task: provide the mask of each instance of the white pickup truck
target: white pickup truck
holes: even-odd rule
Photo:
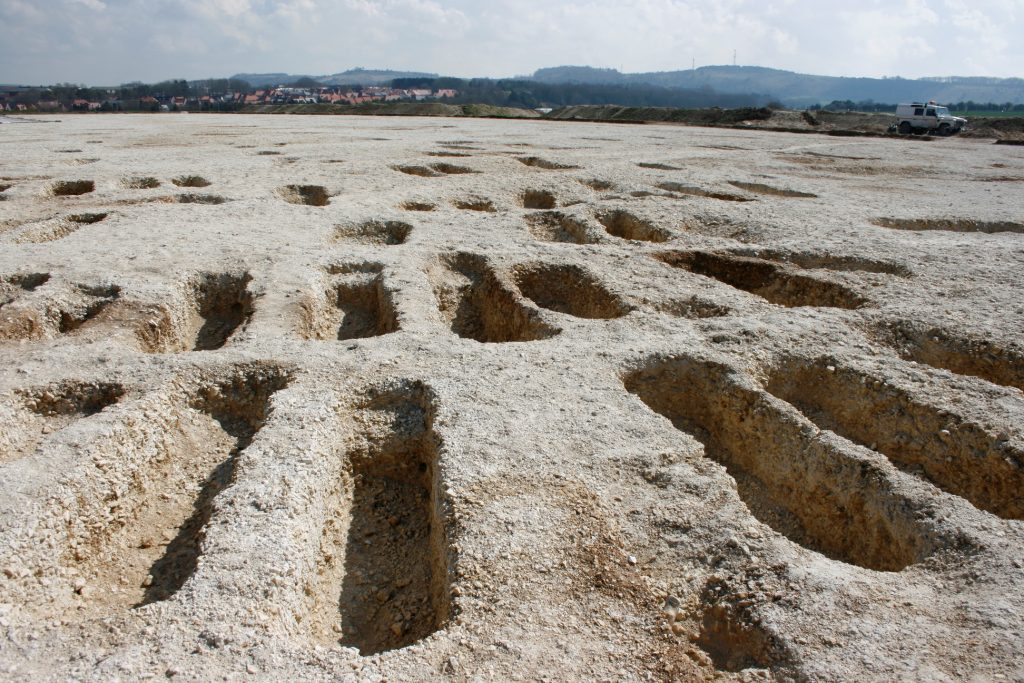
[[[896,114],[897,118],[896,129],[901,134],[905,135],[913,133],[919,135],[930,133],[934,133],[945,136],[952,135],[962,130],[967,123],[966,119],[951,115],[947,107],[937,105],[935,102],[921,103],[898,104]]]

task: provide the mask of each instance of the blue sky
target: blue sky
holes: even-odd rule
[[[738,64],[766,66],[810,73],[851,76],[979,76],[1024,77],[1024,0],[864,0],[840,2],[829,0],[219,0],[0,0],[0,82],[35,84],[70,82],[111,85],[129,81],[226,76],[239,72],[333,73],[357,66],[434,72],[459,76],[511,76],[531,73],[539,67],[573,64],[615,68],[629,72],[670,70],[732,62],[735,49]]]

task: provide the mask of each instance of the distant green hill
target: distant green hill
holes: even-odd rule
[[[322,82],[329,85],[359,84],[364,85],[388,85],[392,80],[402,78],[437,78],[438,74],[419,72],[364,69],[358,68],[318,78]]]
[[[820,76],[754,66],[708,66],[690,70],[625,74],[613,69],[599,69],[575,65],[540,69],[533,74],[532,80],[548,83],[627,84],[648,84],[671,88],[698,89],[707,86],[721,93],[764,93],[788,105],[802,108],[816,103],[825,104],[834,100],[872,101],[894,103],[916,100],[996,102],[1024,103],[1024,79],[1016,78],[1009,79],[954,77],[911,79],[898,78],[859,78]]]
[[[240,73],[230,77],[231,79],[245,81],[255,87],[267,85],[281,85],[293,82],[296,80],[308,76],[283,73]]]
[[[333,74],[317,76],[302,74],[272,73],[244,73],[233,75],[232,79],[244,80],[254,86],[273,85],[287,85],[301,78],[311,78],[325,85],[385,85],[398,78],[438,78],[437,74],[417,72],[367,69],[357,68]]]

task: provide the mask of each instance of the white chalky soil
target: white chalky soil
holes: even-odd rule
[[[1020,678],[1024,645],[1024,191],[1024,155],[982,139],[847,138],[673,126],[457,119],[202,115],[80,115],[0,126],[0,483],[0,678],[15,680],[207,679],[344,680],[946,680]]]

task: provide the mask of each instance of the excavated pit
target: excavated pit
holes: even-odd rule
[[[438,462],[440,440],[433,430],[434,405],[428,389],[419,382],[403,382],[371,391],[353,418],[360,427],[356,446],[346,454],[346,466],[336,491],[331,495],[321,541],[320,586],[313,607],[313,634],[318,641],[356,648],[364,657],[414,644],[443,627],[452,611],[449,594],[453,565],[441,500],[441,481]]]
[[[152,200],[161,203],[186,204],[219,205],[227,202],[227,199],[218,195],[187,193],[164,196]]]
[[[662,163],[650,162],[640,162],[636,165],[641,168],[657,170],[680,171],[685,169],[682,168]]]
[[[948,411],[925,404],[921,399],[880,379],[853,369],[832,365],[826,360],[794,360],[784,362],[770,372],[765,388],[780,399],[792,404],[820,428],[829,430],[859,445],[883,454],[898,467],[970,502],[977,507],[1009,519],[1021,519],[1024,515],[1024,452],[977,424]]]
[[[441,177],[443,174],[425,166],[406,165],[392,167],[396,170],[405,174],[423,177]]]
[[[428,272],[434,290],[442,320],[458,336],[486,343],[520,342],[547,339],[561,331],[545,323],[537,311],[525,305],[514,290],[501,280],[482,256],[464,252],[440,258]]]
[[[792,198],[817,198],[816,194],[775,187],[760,183],[737,181],[727,181],[733,186],[746,191],[764,195]]]
[[[678,194],[710,198],[723,201],[742,202],[754,201],[753,198],[735,194],[708,190],[694,186],[687,185],[675,182],[665,182],[659,183],[656,187],[666,191]]]
[[[965,218],[904,219],[883,217],[872,220],[873,224],[877,226],[892,229],[914,231],[941,231],[971,233],[1024,233],[1024,223],[1009,221],[983,221]]]
[[[0,277],[0,310],[4,306],[15,301],[23,292],[31,292],[49,281],[50,277],[49,273],[23,273]]]
[[[565,170],[578,168],[577,166],[558,163],[534,156],[529,156],[525,157],[517,157],[518,161],[526,166],[548,170]]]
[[[538,264],[517,265],[512,271],[514,281],[523,295],[542,308],[582,318],[595,319],[612,319],[625,315],[630,309],[621,299],[607,290],[596,277],[579,266],[572,265]]]
[[[0,418],[6,428],[0,432],[0,463],[11,462],[32,454],[38,445],[47,439],[49,435],[57,432],[84,418],[89,417],[120,401],[126,393],[125,387],[117,383],[67,381],[54,385],[17,391],[14,401],[0,406]]]
[[[58,304],[33,304],[17,301],[20,297],[16,289],[7,293],[8,304],[1,307],[4,311],[0,317],[0,340],[36,339],[53,337],[75,331],[99,316],[120,297],[120,288],[112,285],[76,285],[71,287],[66,298]],[[36,285],[29,288],[21,287],[26,291],[34,290]]]
[[[978,377],[994,384],[1015,388],[1024,391],[1024,349],[964,335],[947,329],[904,321],[898,321],[882,324],[875,335],[897,351],[904,359],[947,370],[957,374]]]
[[[91,180],[76,180],[74,181],[59,181],[52,184],[50,190],[51,194],[55,196],[77,196],[93,192],[95,189],[95,183]]]
[[[695,274],[714,279],[725,284],[763,298],[771,303],[787,307],[829,307],[855,309],[867,304],[869,300],[841,284],[803,274],[774,261],[710,252],[692,251],[688,252],[670,252],[654,255],[655,258],[673,267],[683,269]]]
[[[142,431],[128,432],[138,448],[145,448],[145,461],[139,463],[129,490],[120,495],[104,526],[72,525],[69,564],[87,579],[88,590],[78,590],[79,608],[86,614],[109,614],[168,599],[180,589],[196,569],[201,553],[201,546],[217,495],[233,482],[240,453],[249,446],[269,416],[271,396],[289,383],[289,375],[277,366],[254,364],[234,369],[228,376],[211,380],[171,407],[170,419],[159,420]]]
[[[493,213],[497,210],[492,201],[486,198],[478,197],[466,197],[468,198],[456,199],[451,202],[455,207],[461,210],[466,210]]]
[[[556,207],[557,201],[554,194],[545,190],[534,190],[525,190],[520,196],[520,202],[522,207],[528,209],[533,209],[550,210]]]
[[[729,316],[733,311],[728,307],[708,299],[696,297],[691,297],[684,299],[673,299],[655,302],[651,305],[657,311],[679,317],[691,319],[699,319]]]
[[[526,216],[527,229],[533,237],[542,241],[578,244],[591,244],[599,241],[590,235],[586,223],[577,218],[558,211],[543,211]]]
[[[106,216],[106,214],[84,214],[76,216],[69,216],[65,219],[44,221],[39,223],[20,233],[13,239],[16,244],[40,244],[59,240],[69,236],[84,226],[103,220],[97,216]]]
[[[685,357],[655,361],[623,378],[625,388],[683,432],[689,434],[703,445],[705,456],[721,464],[735,480],[739,496],[756,518],[799,545],[839,561],[879,571],[898,571],[924,558],[932,548],[908,501],[892,490],[890,481],[869,462],[816,435],[805,418],[790,405],[751,385],[722,364]]]
[[[57,329],[62,335],[78,329],[88,322],[96,318],[120,297],[120,288],[116,286],[99,286],[95,287],[79,285],[78,289],[82,296],[81,304],[60,311],[57,323]]]
[[[448,163],[437,163],[431,164],[430,168],[440,173],[451,175],[468,174],[480,173],[477,170],[467,167],[455,165]]]
[[[771,669],[781,658],[778,644],[766,630],[743,616],[730,597],[728,587],[721,581],[710,580],[705,584],[701,596],[702,610],[699,634],[696,642],[711,658],[718,671],[737,673],[750,668]]]
[[[334,240],[384,246],[404,244],[412,231],[412,224],[400,221],[392,221],[372,220],[355,225],[341,225],[335,227]]]
[[[672,237],[672,233],[667,230],[655,226],[649,221],[640,218],[624,210],[614,210],[600,213],[596,217],[610,235],[623,239],[661,243],[666,241]]]
[[[318,185],[287,185],[279,188],[278,192],[282,199],[291,204],[304,205],[321,207],[329,205],[329,195],[325,187]]]
[[[379,264],[365,267],[337,268],[328,276],[327,285],[322,298],[305,306],[305,338],[321,340],[345,340],[374,337],[391,333],[399,330],[399,323],[390,291],[384,285],[384,280]]]
[[[131,177],[122,179],[121,186],[127,189],[153,189],[159,187],[161,184],[157,178],[153,177]]]
[[[439,142],[438,145],[445,148],[450,149],[466,150],[475,151],[483,149],[475,144],[470,144],[474,141],[452,141],[448,142]]]
[[[210,182],[201,176],[195,175],[186,175],[173,178],[170,180],[176,187],[201,188],[211,186]]]
[[[589,188],[596,191],[608,191],[615,188],[615,184],[609,181],[598,179],[580,179],[579,182]]]
[[[777,249],[766,249],[758,247],[735,251],[735,255],[756,257],[784,264],[793,264],[805,269],[822,269],[845,272],[864,272],[895,275],[901,277],[910,277],[914,273],[903,263],[898,261],[828,253],[810,252],[799,252]]]
[[[78,224],[87,225],[103,221],[108,217],[109,213],[82,213],[80,214],[72,214],[67,217],[68,220]]]
[[[253,295],[247,288],[253,277],[247,273],[204,273],[193,278],[189,284],[189,311],[179,333],[182,343],[175,350],[214,350],[223,347],[235,332],[245,328],[253,312]]]
[[[427,202],[411,201],[407,201],[399,205],[401,209],[409,211],[419,211],[426,212],[435,210],[436,206],[435,204]]]
[[[102,339],[108,341],[117,340],[136,350],[148,353],[158,353],[170,350],[186,350],[175,347],[176,329],[172,316],[171,308],[165,303],[154,303],[120,298],[107,306],[89,321],[87,332],[89,341]]]

